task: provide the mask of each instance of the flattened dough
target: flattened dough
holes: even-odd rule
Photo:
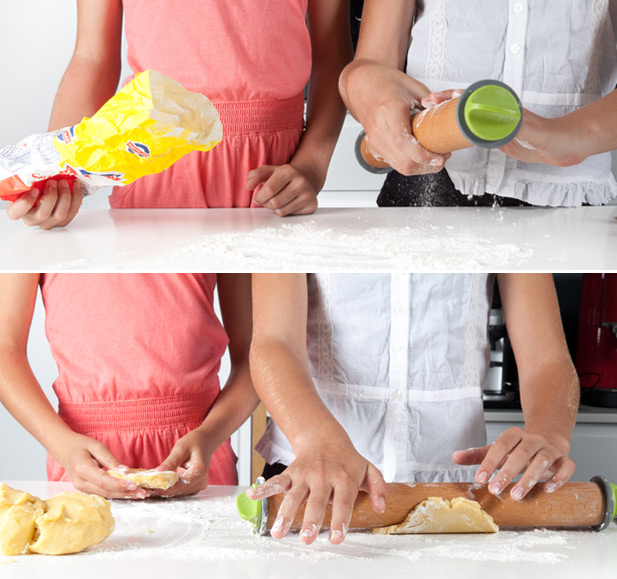
[[[46,501],[0,483],[0,554],[12,556],[28,552],[57,555],[80,552],[101,542],[110,535],[114,528],[114,520],[111,514],[110,503],[102,497],[80,493],[61,493]]]
[[[401,524],[392,526],[372,529],[374,533],[393,534],[452,533],[493,533],[500,529],[494,522],[492,517],[481,508],[480,504],[474,501],[460,497],[449,500],[438,497],[430,497],[420,503],[412,510]]]
[[[119,479],[128,480],[143,488],[165,490],[176,484],[179,479],[179,475],[173,471],[157,471],[153,469],[148,470],[144,469],[130,469],[127,473],[119,470],[109,470],[105,472],[111,476]]]

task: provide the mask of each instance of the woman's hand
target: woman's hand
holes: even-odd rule
[[[7,213],[10,219],[15,220],[22,219],[27,226],[38,226],[46,230],[56,227],[64,227],[76,216],[80,208],[83,198],[81,187],[79,183],[75,182],[72,191],[69,181],[63,179],[58,181],[51,179],[45,183],[42,193],[36,188],[31,189],[14,202],[8,204]]]
[[[149,491],[138,487],[130,481],[121,480],[105,474],[104,470],[117,469],[128,469],[129,467],[121,464],[113,455],[105,444],[90,437],[74,433],[71,433],[58,444],[62,451],[51,454],[67,471],[75,488],[82,492],[99,495],[114,499],[141,499],[146,498],[150,495]]]
[[[317,195],[320,188],[314,185],[308,171],[303,171],[291,164],[279,165],[281,166],[265,165],[253,170],[248,173],[245,188],[253,191],[258,185],[262,184],[261,188],[254,197],[255,202],[271,210],[279,216],[307,214],[314,213],[317,208]]]
[[[411,112],[420,106],[421,100],[431,94],[427,87],[400,71],[368,61],[356,61],[346,69],[341,79],[340,88],[342,96],[351,112],[361,123],[367,135],[369,148],[374,155],[382,158],[399,173],[407,175],[439,172],[443,167],[447,157],[429,151],[422,147],[413,135],[410,120]]]
[[[548,492],[554,492],[570,479],[575,470],[575,462],[568,457],[570,442],[551,435],[528,431],[523,428],[513,427],[503,432],[493,444],[484,447],[457,451],[453,454],[453,460],[458,464],[465,465],[480,464],[475,477],[478,483],[485,484],[493,477],[488,486],[489,492],[498,496],[517,475],[522,474],[521,478],[513,487],[510,494],[513,499],[520,500],[542,479],[547,479],[543,489]]]
[[[256,488],[247,491],[247,496],[255,501],[284,492],[285,496],[280,506],[276,520],[271,530],[272,537],[279,539],[286,535],[298,511],[306,503],[302,528],[299,537],[300,541],[306,544],[314,543],[324,520],[327,504],[332,503],[329,539],[332,544],[340,544],[347,534],[355,500],[359,490],[368,492],[375,512],[384,513],[387,487],[379,470],[357,453],[354,449],[334,444],[319,448],[315,446],[304,453],[298,453],[296,460],[282,473],[272,478]]]
[[[178,440],[165,460],[156,470],[163,471],[177,471],[180,477],[180,481],[169,489],[153,492],[158,496],[182,496],[195,494],[208,486],[210,460],[214,450],[209,448],[209,441],[212,437],[201,428],[196,428]]]
[[[587,156],[585,140],[577,129],[576,119],[573,113],[561,117],[551,118],[545,118],[524,109],[522,126],[514,140],[500,149],[510,156],[522,161],[532,163],[539,163],[563,167],[575,165],[583,161]]]

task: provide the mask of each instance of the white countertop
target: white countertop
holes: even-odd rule
[[[62,230],[42,231],[8,219],[5,211],[0,212],[0,270],[60,270],[197,271],[254,271],[277,270],[316,271],[342,270],[353,271],[445,271],[511,271],[516,270],[569,271],[617,270],[617,206],[566,209],[522,208],[323,208],[313,215],[281,218],[264,209],[83,209],[72,224]]]
[[[323,533],[311,547],[300,544],[296,534],[277,542],[269,536],[260,537],[253,535],[247,523],[238,518],[235,508],[235,498],[241,487],[211,487],[197,496],[183,499],[136,501],[112,501],[112,509],[116,522],[115,532],[100,545],[80,554],[57,557],[34,555],[0,558],[0,576],[5,579],[84,577],[90,579],[137,577],[219,577],[261,579],[345,578],[362,579],[411,577],[415,579],[453,577],[460,579],[484,577],[543,579],[547,577],[572,578],[614,579],[617,566],[617,527],[614,523],[604,532],[580,531],[503,531],[490,535],[454,535],[386,536],[360,532],[351,532],[341,546],[331,546]],[[10,485],[47,498],[57,492],[73,489],[68,483],[6,481]]]

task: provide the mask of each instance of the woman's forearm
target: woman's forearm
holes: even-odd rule
[[[283,339],[269,338],[258,338],[253,341],[251,353],[251,370],[255,388],[271,416],[284,433],[297,454],[297,449],[306,446],[316,446],[320,443],[351,443],[346,432],[329,411],[317,393],[304,357]]]
[[[581,137],[583,144],[585,157],[610,151],[617,150],[617,89],[606,96],[592,103],[574,111],[563,117],[563,121],[568,123]]]

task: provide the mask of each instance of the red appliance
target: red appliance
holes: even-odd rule
[[[601,273],[597,274],[583,274],[578,324],[576,368],[580,378],[582,393],[582,402],[594,406],[617,407],[617,274]]]

